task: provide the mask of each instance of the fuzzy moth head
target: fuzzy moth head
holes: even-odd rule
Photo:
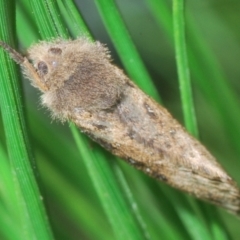
[[[64,82],[68,80],[71,75],[73,75],[76,70],[77,65],[80,63],[82,49],[80,44],[75,43],[78,41],[74,41],[59,39],[52,41],[48,42],[44,41],[38,43],[32,46],[28,51],[28,59],[32,62],[35,69],[42,84],[45,85],[48,91],[53,91],[61,88],[64,84]],[[34,85],[39,88],[38,84]]]
[[[15,61],[20,64],[23,69],[26,76],[30,79],[32,84],[43,92],[42,99],[42,103],[59,116],[64,112],[70,115],[70,112],[79,109],[86,111],[91,111],[108,109],[115,105],[124,91],[124,86],[127,80],[123,72],[112,64],[108,50],[101,44],[97,42],[94,43],[85,38],[79,38],[75,40],[69,40],[57,39],[53,41],[42,41],[32,46],[28,51],[27,58],[22,56],[14,50],[4,43],[0,43],[10,54]]]

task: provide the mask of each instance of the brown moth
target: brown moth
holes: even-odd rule
[[[121,157],[136,168],[155,178],[183,191],[190,193],[196,197],[210,202],[220,206],[235,214],[240,214],[240,193],[235,183],[222,168],[202,144],[186,132],[182,126],[170,115],[168,111],[157,103],[143,92],[117,67],[112,64],[108,49],[98,42],[93,43],[84,37],[76,40],[67,40],[59,39],[48,42],[43,41],[33,46],[29,49],[27,58],[21,55],[5,43],[0,42],[0,44],[22,68],[24,73],[30,80],[33,86],[37,87],[42,93],[42,104],[49,108],[54,118],[58,118],[62,121],[68,120],[72,121],[87,135],[115,155]]]

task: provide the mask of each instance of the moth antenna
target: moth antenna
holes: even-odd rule
[[[14,49],[4,42],[0,41],[0,47],[1,45],[3,49],[8,52],[13,60],[17,63],[21,65],[24,61],[24,57],[20,54]]]
[[[41,80],[36,70],[26,57],[24,57],[14,49],[6,43],[2,41],[0,41],[0,46],[7,52],[8,52],[12,59],[18,64],[24,68],[27,73],[26,75],[27,75],[30,80],[33,79],[40,90],[44,92],[48,90],[48,88]]]

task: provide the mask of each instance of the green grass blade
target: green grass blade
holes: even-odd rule
[[[37,31],[36,33],[37,26],[35,21],[34,20],[34,16],[31,12],[31,8],[29,4],[25,3],[22,1],[16,1],[16,28],[17,36],[18,38],[20,43],[23,44],[22,48],[24,49],[32,44],[32,39],[35,38],[39,39],[40,37],[39,33]],[[25,31],[21,30],[24,29]],[[19,37],[20,35],[20,39]]]
[[[80,192],[78,188],[75,187],[62,176],[60,171],[59,171],[53,166],[49,162],[44,156],[41,156],[41,167],[44,173],[43,178],[46,186],[47,184],[50,190],[48,194],[50,196],[56,201],[59,206],[59,208],[63,208],[63,212],[71,216],[76,224],[81,223],[81,228],[90,239],[109,239],[113,238],[112,232],[110,231],[108,227],[102,219],[101,215],[96,207]],[[62,189],[66,189],[66,191],[62,191]],[[97,221],[100,224],[96,224]],[[91,230],[94,229],[94,231]]]
[[[176,57],[178,72],[179,83],[181,94],[182,103],[183,111],[184,115],[185,125],[189,132],[196,137],[198,137],[198,133],[194,107],[191,88],[189,68],[187,52],[186,47],[185,30],[184,13],[184,0],[173,0],[173,19],[174,33],[175,47]]]
[[[127,198],[129,203],[131,203],[132,207],[131,210],[132,212],[138,220],[138,222],[143,230],[144,230],[144,232],[146,239],[150,239],[150,235],[149,235],[147,226],[146,225],[145,221],[142,216],[139,209],[135,199],[125,178],[122,171],[120,170],[119,165],[115,164],[114,163],[113,168],[114,172],[117,177],[118,178],[121,185],[122,189],[125,194],[126,198]]]
[[[46,38],[44,39],[49,39],[53,37],[53,36],[57,37],[60,36],[64,38],[68,37],[68,33],[66,29],[63,25],[63,21],[60,14],[59,13],[59,9],[56,1],[51,1],[47,0],[45,1],[28,1],[31,6],[35,16],[36,22],[40,31],[42,37]]]
[[[124,200],[121,191],[119,191],[116,181],[111,169],[111,165],[115,165],[114,167],[116,168],[116,162],[112,162],[106,161],[106,156],[100,151],[96,151],[92,152],[87,149],[82,147],[87,145],[86,139],[79,137],[78,131],[74,126],[70,126],[79,150],[83,158],[88,169],[96,189],[103,205],[105,209],[114,231],[117,239],[148,239],[148,233],[143,234],[142,229],[135,223],[137,223],[131,214],[131,210]],[[93,147],[98,149],[98,146]],[[96,158],[96,161],[93,159]]]
[[[90,34],[84,21],[81,17],[79,12],[75,5],[75,3],[71,0],[67,1],[63,1],[59,0],[56,2],[58,2],[59,8],[68,27],[68,29],[70,29],[73,36],[85,36],[91,38]]]
[[[134,45],[117,8],[113,0],[107,0],[103,1],[99,0],[95,0],[97,6],[103,21],[108,32],[121,59],[123,64],[127,71],[131,79],[136,81],[136,82],[140,88],[144,89],[144,93],[145,92],[150,95],[154,98],[160,100],[159,94],[158,94],[144,65]]]
[[[191,18],[189,21],[189,25],[191,36],[192,41],[189,50],[190,67],[191,67],[193,75],[196,81],[196,82],[208,101],[212,104],[217,111],[219,115],[219,121],[221,121],[224,127],[226,132],[229,136],[229,140],[234,147],[238,154],[240,153],[240,142],[238,141],[240,132],[238,120],[240,116],[238,109],[239,109],[238,102],[238,97],[235,92],[231,87],[228,80],[219,63],[211,48],[205,42],[203,38],[191,21]]]
[[[0,56],[2,70],[1,70],[0,93],[1,91],[0,98],[1,110],[9,157],[12,169],[14,173],[16,183],[15,190],[17,193],[18,205],[16,211],[20,211],[21,221],[22,227],[24,230],[21,237],[25,239],[52,239],[52,235],[48,223],[47,218],[42,203],[40,195],[32,169],[30,162],[31,160],[31,155],[29,151],[30,147],[29,146],[21,105],[19,87],[17,83],[17,75],[15,66],[12,61],[9,61],[9,56],[1,50],[1,58]],[[10,31],[13,27],[13,22],[9,18],[13,13],[10,9],[14,9],[14,5],[9,1],[0,1],[0,24],[5,27],[0,29],[1,40],[8,42],[13,35]],[[18,192],[18,187],[19,185],[20,192]]]

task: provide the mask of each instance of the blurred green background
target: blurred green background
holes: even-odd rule
[[[69,129],[69,124],[52,120],[48,111],[40,106],[40,93],[30,85],[28,81],[22,78],[22,87],[21,98],[31,150],[37,165],[37,178],[52,229],[56,239],[122,239],[131,236],[127,239],[138,239],[138,228],[133,228],[137,231],[132,234],[131,228],[126,229],[127,235],[116,233],[117,226],[113,226],[114,222],[121,222],[126,228],[132,224],[128,219],[127,210],[133,216],[143,239],[238,239],[240,235],[239,222],[237,218],[214,206],[201,202],[144,175],[123,162],[116,159],[88,139],[84,138],[86,149],[97,159],[90,159],[98,162],[98,153],[102,153],[113,172],[113,177],[120,187],[122,199],[127,201],[127,209],[118,208],[117,215],[120,219],[109,219],[104,200],[99,194],[92,178]],[[240,36],[239,32],[240,18],[240,2],[236,0],[208,0],[196,1],[185,1],[186,41],[189,59],[192,89],[200,140],[240,185],[240,143],[239,139],[240,129],[239,99],[240,87]],[[121,0],[115,2],[135,46],[161,98],[162,103],[180,123],[184,124],[173,40],[172,17],[172,1],[140,0]],[[97,0],[83,1],[75,1],[75,3],[94,39],[106,44],[111,51],[114,63],[124,69],[128,73],[116,47],[116,39],[111,38],[107,26],[102,22],[103,13]],[[20,0],[16,2],[16,42],[20,51],[24,54],[30,45],[42,39],[42,33],[35,19],[36,15],[28,1]],[[14,204],[7,206],[12,197],[3,178],[0,187],[1,207],[0,223],[6,228],[0,228],[0,239],[27,239],[13,232],[22,232],[18,225],[19,219],[14,217],[15,208]],[[55,3],[59,8],[49,5],[51,14],[51,6],[62,18],[63,28],[69,29],[71,37],[82,35],[76,22],[68,16],[67,2],[59,0]],[[2,122],[0,122],[0,140],[2,152],[7,155],[0,161],[5,161],[6,169],[11,167],[8,160],[6,139],[7,133]],[[117,204],[119,200],[112,192],[102,192],[105,197],[109,195]],[[148,89],[150,83],[146,82],[141,85],[142,90]],[[119,215],[123,211],[125,218]]]

